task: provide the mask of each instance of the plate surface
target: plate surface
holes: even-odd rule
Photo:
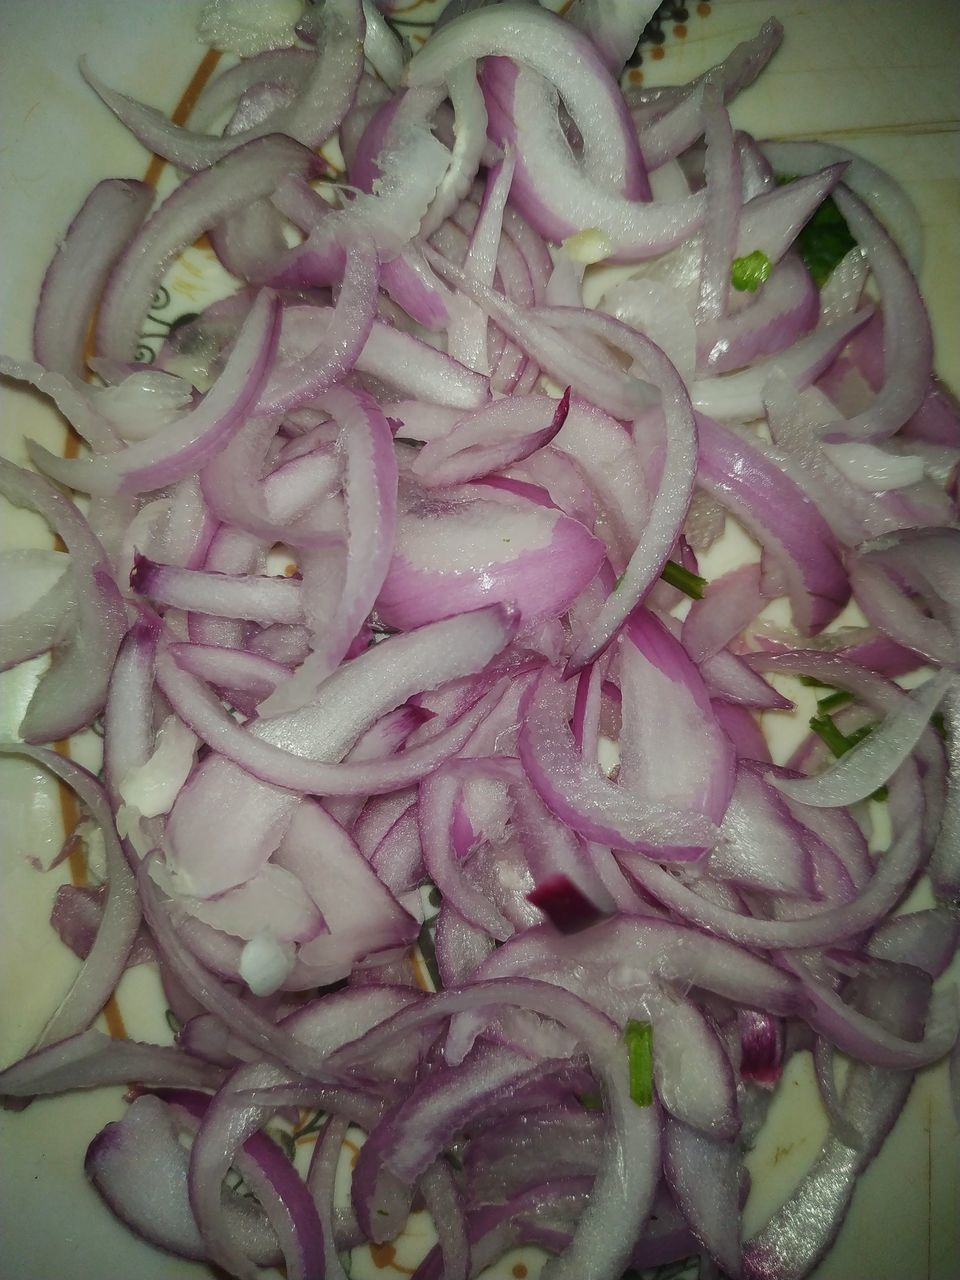
[[[661,55],[648,48],[638,72],[648,84],[686,79],[718,59],[775,11],[788,33],[774,64],[734,106],[734,122],[761,136],[818,136],[839,142],[884,166],[908,186],[928,234],[922,283],[935,326],[938,370],[955,387],[960,386],[960,284],[955,237],[960,195],[959,99],[955,61],[960,42],[960,4],[938,0],[718,0],[684,6],[685,22],[665,22]],[[40,281],[58,238],[96,180],[108,176],[142,177],[149,159],[80,81],[75,58],[84,51],[109,82],[169,111],[181,97],[205,53],[193,34],[203,0],[79,0],[61,5],[5,0],[0,5],[0,243],[4,248],[0,351],[28,358],[30,325]],[[21,1114],[0,1113],[0,1230],[4,1275],[14,1280],[90,1280],[135,1275],[144,1280],[186,1280],[211,1273],[143,1246],[114,1220],[82,1176],[83,1150],[97,1131],[122,1110],[119,1090],[106,1090],[36,1103]],[[862,1182],[836,1248],[816,1273],[818,1280],[955,1280],[960,1252],[960,1137],[950,1109],[943,1068],[920,1077],[899,1124]],[[65,871],[40,874],[63,843],[63,816],[58,792],[29,762],[4,760],[0,768],[0,1060],[7,1062],[26,1050],[69,983],[76,962],[48,927],[49,906]],[[826,1127],[812,1091],[809,1057],[797,1055],[781,1085],[762,1139],[749,1159],[755,1184],[747,1212],[747,1228],[755,1228],[786,1194],[818,1149]],[[57,451],[64,445],[64,428],[38,398],[2,385],[3,454],[23,462],[22,437],[30,434]],[[148,1040],[167,1036],[158,987],[146,969],[137,969],[120,985],[119,1006],[129,1034]],[[0,737],[13,737],[40,667],[32,664],[0,676]],[[410,1274],[409,1257],[427,1223],[413,1222],[409,1241],[353,1262],[358,1278]],[[42,522],[2,508],[2,545],[51,545]],[[537,1274],[535,1255],[514,1253],[489,1274],[504,1279]],[[416,38],[436,4],[412,1],[399,16]],[[95,766],[97,744],[75,743],[76,757]]]

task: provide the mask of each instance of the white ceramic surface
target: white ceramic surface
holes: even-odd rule
[[[685,79],[715,60],[774,12],[787,28],[786,42],[772,69],[734,107],[735,121],[760,135],[828,137],[865,154],[901,178],[917,202],[929,239],[922,283],[934,318],[940,372],[960,386],[960,303],[956,235],[960,196],[956,59],[960,44],[960,7],[951,0],[718,0],[713,6],[691,3],[684,36],[667,26],[664,57],[644,59],[645,82]],[[143,176],[148,158],[82,84],[75,60],[84,51],[110,82],[168,110],[177,102],[204,52],[192,33],[203,0],[1,0],[0,5],[0,351],[25,358],[37,289],[56,240],[95,181],[106,176]],[[81,1176],[86,1143],[123,1107],[117,1090],[40,1101],[21,1114],[0,1113],[0,1275],[11,1280],[90,1280],[134,1276],[147,1280],[187,1280],[210,1272],[157,1253],[120,1228]],[[960,1138],[948,1104],[942,1069],[921,1077],[896,1130],[862,1183],[836,1248],[816,1274],[819,1280],[955,1280],[960,1271]],[[58,793],[28,762],[0,761],[0,1062],[24,1052],[69,982],[76,963],[48,928],[49,905],[64,873],[39,874],[33,859],[47,865],[63,840]],[[766,1129],[750,1160],[755,1186],[747,1212],[748,1227],[757,1225],[787,1191],[817,1151],[825,1126],[812,1092],[808,1057],[798,1055],[781,1085]],[[22,436],[29,433],[56,450],[64,443],[63,427],[37,398],[2,385],[0,451],[22,462]],[[166,1035],[157,985],[144,968],[125,977],[118,1000],[130,1034],[147,1039]],[[12,737],[40,665],[0,675],[0,737]],[[0,509],[3,545],[51,545],[41,521]],[[396,1251],[354,1262],[355,1277],[407,1275],[412,1238]],[[536,1258],[515,1253],[491,1273],[503,1278],[537,1273]],[[96,742],[76,743],[76,757],[95,764]],[[418,21],[424,7],[413,5],[406,18]]]

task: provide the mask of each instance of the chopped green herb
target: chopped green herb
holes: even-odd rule
[[[289,1160],[294,1163],[296,1156],[296,1143],[294,1138],[290,1133],[285,1130],[268,1131],[268,1135],[274,1139],[278,1146],[282,1149]]]
[[[436,958],[433,931],[433,921],[423,923],[418,936],[417,946],[425,967],[436,991],[442,990],[443,986],[440,976]]]
[[[819,713],[824,714],[835,710],[850,703],[853,699],[849,692],[837,690],[825,697],[818,699],[817,704]]]
[[[821,681],[814,677],[802,675],[798,677],[799,683],[805,687],[831,690],[835,691],[834,687]]]
[[[463,1164],[459,1157],[454,1152],[448,1151],[443,1153],[445,1158],[448,1163],[455,1171],[460,1172],[463,1170]]]
[[[809,721],[810,729],[824,742],[835,757],[839,758],[849,750],[852,744],[837,726],[829,715],[815,715]]]
[[[819,287],[824,285],[839,262],[857,244],[832,197],[827,197],[800,232],[795,243],[802,259]],[[781,185],[794,180],[794,175],[777,177],[777,182]]]
[[[653,1099],[653,1069],[652,1046],[653,1029],[651,1024],[630,1019],[627,1023],[624,1032],[624,1040],[628,1051],[630,1096],[633,1102],[639,1106],[651,1106]]]
[[[848,735],[843,733],[828,714],[820,714],[812,717],[809,722],[810,728],[827,746],[835,758],[840,758],[872,732],[873,725],[864,725]],[[886,786],[882,786],[873,793],[871,798],[878,801],[887,800],[888,791]]]
[[[695,600],[702,600],[704,588],[708,585],[707,580],[693,573],[675,561],[668,560],[664,566],[660,576],[667,583]]]
[[[616,592],[622,584],[626,575],[625,571],[624,573],[618,576],[616,580],[612,589],[612,592]]]
[[[931,724],[935,731],[945,741],[949,733],[944,716],[942,712],[936,711],[931,718]]]
[[[178,1035],[181,1029],[182,1025],[180,1021],[170,1008],[165,1010],[165,1019],[169,1028],[174,1035]]]
[[[731,271],[731,283],[736,290],[754,292],[769,278],[773,265],[769,257],[759,248],[744,256],[733,259]]]
[[[599,1111],[603,1110],[603,1096],[598,1092],[586,1092],[578,1096],[579,1103],[586,1109],[593,1111]]]

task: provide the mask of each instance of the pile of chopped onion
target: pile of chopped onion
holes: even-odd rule
[[[241,60],[208,84],[186,129],[84,73],[109,109],[183,180],[161,204],[143,183],[116,179],[97,185],[56,249],[36,310],[33,363],[3,359],[0,369],[49,395],[87,445],[70,460],[29,445],[35,472],[0,463],[0,494],[44,516],[65,550],[5,555],[1,664],[52,654],[8,753],[30,756],[72,788],[104,835],[107,880],[98,890],[61,889],[52,922],[84,964],[31,1053],[0,1073],[0,1092],[14,1099],[135,1080],[135,1100],[90,1145],[85,1169],[110,1209],[151,1244],[249,1279],[282,1262],[289,1280],[344,1278],[344,1251],[397,1237],[415,1206],[429,1210],[439,1238],[414,1275],[467,1280],[519,1243],[543,1248],[549,1280],[591,1280],[700,1254],[731,1277],[803,1277],[822,1259],[922,1067],[957,1052],[957,992],[940,983],[960,935],[960,556],[958,407],[933,377],[930,326],[915,281],[917,216],[891,179],[836,146],[760,142],[732,127],[726,104],[774,55],[782,32],[773,20],[703,77],[668,91],[622,93],[617,79],[655,5],[634,0],[575,0],[564,20],[534,5],[460,3],[412,58],[371,3],[329,0],[304,14],[298,45]],[[759,1235],[742,1239],[743,1160],[790,1054],[811,1050],[830,1127],[820,1157]],[[237,290],[174,328],[152,366],[136,361],[142,321],[169,265],[204,232]],[[112,1040],[91,1026],[129,964],[157,963],[177,1028],[175,1047]],[[817,288],[797,240],[828,196],[853,245]],[[789,761],[774,764],[759,722],[790,713],[797,678],[816,690],[817,710]],[[749,533],[760,557],[707,581],[700,572],[726,525]],[[309,1114],[318,1136],[307,1171],[293,1164],[265,1127]],[[102,723],[104,767],[98,779],[47,745]],[[346,1209],[333,1194],[347,1128],[365,1133]],[[317,150],[336,137],[347,171],[335,175]],[[922,880],[931,906],[899,910]],[[852,1062],[841,1088],[833,1070],[837,1050]]]

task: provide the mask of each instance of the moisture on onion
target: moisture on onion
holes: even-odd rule
[[[655,6],[635,0],[575,0],[563,19],[533,4],[457,3],[414,55],[367,0],[308,5],[294,47],[254,52],[208,82],[186,127],[113,89],[86,63],[83,74],[111,112],[181,178],[163,201],[144,183],[113,178],[96,186],[56,248],[35,312],[33,361],[0,358],[0,371],[48,395],[85,443],[70,459],[27,442],[34,471],[0,461],[0,495],[46,519],[63,550],[4,553],[0,663],[52,655],[5,755],[25,755],[63,780],[103,834],[104,883],[59,891],[51,923],[83,964],[30,1054],[0,1071],[0,1093],[14,1099],[136,1081],[128,1108],[89,1145],[85,1171],[110,1210],[150,1244],[249,1280],[281,1264],[289,1280],[343,1279],[348,1249],[394,1240],[416,1206],[432,1214],[439,1240],[415,1270],[416,1280],[468,1280],[517,1244],[541,1248],[546,1280],[600,1280],[697,1254],[731,1278],[800,1280],[826,1255],[919,1070],[959,1052],[957,991],[942,981],[960,938],[960,412],[933,373],[931,327],[915,280],[920,226],[908,198],[885,174],[837,146],[757,140],[733,128],[727,105],[774,57],[783,31],[774,19],[701,78],[664,92],[621,91],[619,76]],[[810,1049],[830,1127],[818,1159],[764,1228],[743,1238],[744,1159],[791,1054]],[[202,234],[237,285],[232,293],[173,327],[152,365],[138,360],[139,329],[168,267]],[[92,1025],[129,965],[159,965],[176,1044],[113,1041]],[[790,759],[773,760],[763,728],[816,702]],[[51,748],[94,724],[104,737],[99,777]],[[734,568],[710,573],[715,544],[736,526],[755,549]],[[349,1129],[365,1134],[345,1206],[333,1187]],[[291,1133],[316,1136],[308,1163],[283,1151]],[[344,172],[319,153],[336,138]]]

